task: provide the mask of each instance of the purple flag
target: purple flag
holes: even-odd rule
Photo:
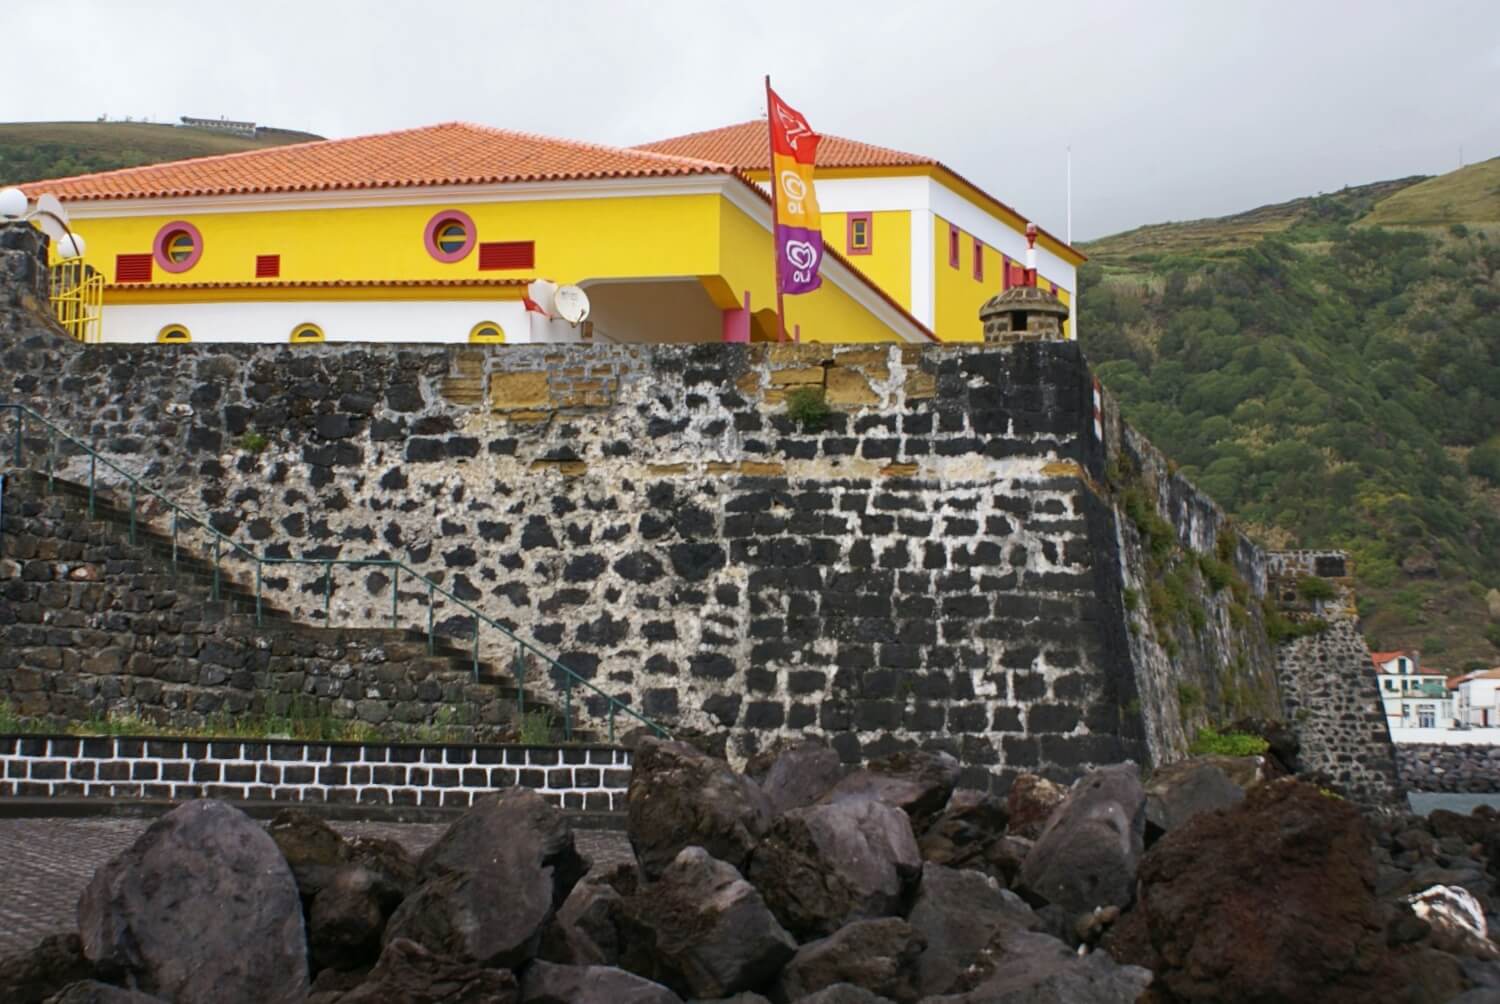
[[[821,231],[777,224],[775,231],[778,259],[778,287],[784,294],[802,294],[818,289],[821,284],[820,267],[823,254],[823,239]]]

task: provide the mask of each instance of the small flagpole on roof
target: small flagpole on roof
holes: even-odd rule
[[[771,98],[772,92],[768,73],[764,79],[765,83],[768,130],[768,178],[770,185],[773,207],[772,245],[773,251],[773,284],[776,290],[776,307],[778,322],[777,341],[787,341],[787,330],[784,309],[784,296],[779,278],[780,272],[780,245],[776,238],[776,227],[779,217],[778,185],[775,172],[774,111]]]

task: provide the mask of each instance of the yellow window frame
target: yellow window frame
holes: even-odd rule
[[[316,324],[307,322],[296,325],[289,336],[290,344],[314,344],[326,342],[325,332]]]
[[[186,326],[179,324],[170,324],[163,327],[159,332],[156,339],[157,343],[164,344],[186,344],[192,341],[190,331]]]
[[[506,340],[505,332],[502,326],[496,322],[485,320],[474,325],[469,334],[468,342],[476,344],[504,344]],[[490,335],[480,334],[486,328],[493,329],[498,335]]]

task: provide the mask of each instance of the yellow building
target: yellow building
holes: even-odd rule
[[[936,159],[824,134],[817,149],[816,194],[822,211],[825,245],[841,252],[944,341],[976,341],[982,338],[977,311],[986,300],[1021,280],[1016,272],[1025,266],[1027,220],[1018,212],[982,190]],[[733,166],[761,184],[767,183],[767,127],[763,119],[646,144],[636,149],[708,160]],[[1077,268],[1086,257],[1043,229],[1038,229],[1038,285],[1053,290],[1076,318]],[[1077,337],[1073,320],[1063,327],[1068,337]]]
[[[759,128],[759,163],[767,160],[765,123],[718,131],[744,138],[746,149],[732,158],[663,149],[615,148],[457,123],[140,167],[26,185],[28,195],[52,194],[62,201],[85,244],[85,262],[104,276],[104,341],[387,341],[624,342],[768,340],[776,337],[771,205],[756,179],[750,127]],[[988,198],[934,162],[858,166],[836,161],[819,170],[818,190],[830,246],[821,290],[786,300],[788,331],[813,342],[977,340],[979,305],[1002,286],[1002,257],[1020,258],[1010,239],[1024,220],[995,203],[984,218],[964,214]],[[591,305],[589,321],[578,327],[528,308],[527,285],[537,278],[584,288]],[[1077,253],[1044,235],[1041,275],[1071,297]],[[875,150],[829,136],[820,151]],[[940,270],[933,255],[955,247],[957,266]],[[914,185],[929,185],[925,210],[915,204]],[[651,145],[663,148],[698,143],[701,135]],[[946,227],[965,227],[949,242]]]

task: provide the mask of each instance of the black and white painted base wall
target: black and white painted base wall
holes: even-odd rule
[[[476,797],[506,787],[532,787],[563,809],[600,812],[623,811],[630,774],[630,752],[614,747],[548,747],[345,743],[284,740],[194,740],[132,737],[0,736],[0,796],[26,796],[185,800],[203,797],[236,800],[446,808],[468,808]]]

